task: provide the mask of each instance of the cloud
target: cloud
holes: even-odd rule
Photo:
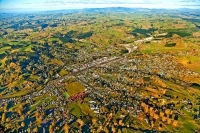
[[[188,2],[195,2],[195,0],[183,0],[178,2],[186,3],[185,2],[187,3]]]
[[[21,3],[27,5],[31,5],[33,3]]]
[[[48,0],[43,3],[47,4],[45,3],[52,4],[151,4],[160,3],[160,2],[156,0],[156,3],[155,1],[147,0],[138,0],[137,2],[132,0],[126,0],[128,1],[120,0],[61,0],[57,1],[53,0]]]
[[[182,5],[180,6],[192,7],[200,7],[200,3],[199,5]]]
[[[193,3],[200,4],[200,0],[182,0],[178,2],[181,3],[192,3],[195,4]]]
[[[61,1],[46,1],[43,3],[47,4],[45,3],[50,4],[57,4],[55,5],[60,4],[65,4],[65,2],[60,0]]]
[[[85,8],[104,7],[132,7],[141,8],[139,7],[146,8],[192,8],[199,8],[200,2],[200,0],[18,0],[0,0],[0,8],[7,8],[9,9],[18,8],[43,9],[64,9],[71,8],[69,9]]]

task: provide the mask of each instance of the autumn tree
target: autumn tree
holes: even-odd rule
[[[66,123],[63,128],[63,129],[65,133],[69,133],[69,127],[67,123]]]
[[[6,118],[6,113],[3,113],[1,119],[2,117],[2,122],[5,122]]]

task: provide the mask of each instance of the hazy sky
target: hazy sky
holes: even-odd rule
[[[73,9],[84,8],[88,8],[115,7],[133,7],[152,8],[191,8],[200,9],[200,0],[0,0],[0,9],[3,10],[8,9],[12,10],[15,9],[20,9],[39,10],[46,10],[65,9]]]

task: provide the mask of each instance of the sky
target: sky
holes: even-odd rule
[[[0,10],[17,10],[15,9],[24,10],[53,10],[70,9],[74,9],[91,8],[95,8],[114,7],[123,7],[142,8],[165,8],[170,9],[183,8],[187,8],[200,9],[200,0],[0,0]]]

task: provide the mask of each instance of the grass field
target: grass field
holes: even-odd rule
[[[8,58],[6,57],[4,57],[4,58],[0,60],[0,62],[3,64],[0,66],[4,66],[7,59],[8,61]]]
[[[4,51],[11,49],[11,47],[10,46],[6,46],[2,48],[0,48],[0,54],[2,54],[6,52]]]
[[[39,77],[36,75],[30,75],[29,79],[32,81],[36,81]]]
[[[84,91],[85,89],[85,87],[81,84],[77,82],[73,82],[71,83],[66,85],[66,89],[68,94],[71,96],[75,95],[76,94]]]
[[[87,114],[91,116],[95,115],[94,114],[94,112],[92,111],[87,103],[81,104],[77,103],[73,102],[75,103],[70,103],[68,107],[68,110],[74,115],[78,117],[82,114],[87,115]]]
[[[200,73],[200,58],[197,56],[189,55],[185,55],[183,56],[179,56],[178,58],[180,62],[180,63],[184,64],[184,65],[192,70],[197,72]]]
[[[70,112],[72,114],[78,117],[81,115],[81,110],[79,106],[75,103],[72,103],[68,105],[68,109]]]
[[[52,59],[50,63],[48,64],[55,64],[61,66],[64,64],[61,60],[56,59]]]
[[[63,69],[60,69],[62,70],[58,73],[62,76],[69,74],[67,73],[69,72]]]
[[[20,48],[20,51],[30,52],[34,52],[32,49],[33,45],[28,45],[28,46]]]
[[[189,48],[182,46],[184,45],[180,46],[170,47],[166,47],[164,46],[164,42],[160,42],[162,43],[153,43],[140,45],[141,51],[143,53],[152,54],[160,52],[160,53],[165,52],[172,52],[185,51],[189,49]]]
[[[23,96],[30,92],[32,90],[22,90],[22,91],[12,94],[3,96],[0,98],[5,98],[18,97]]]

